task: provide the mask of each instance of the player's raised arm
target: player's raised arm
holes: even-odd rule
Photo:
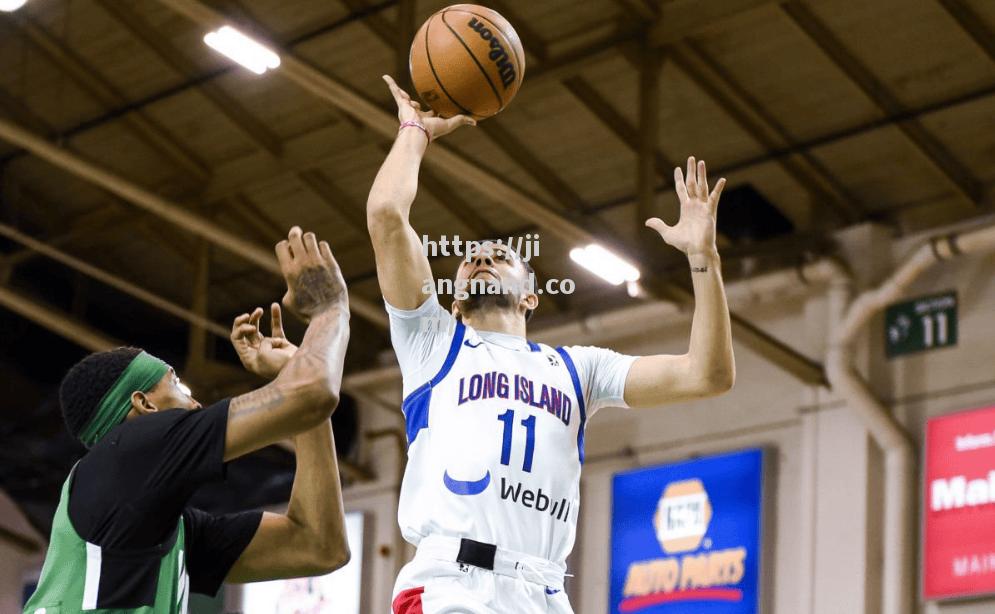
[[[670,227],[657,217],[646,221],[646,225],[657,231],[666,243],[688,255],[694,291],[695,305],[688,353],[681,355],[661,355],[640,357],[632,364],[625,383],[624,396],[626,403],[633,407],[651,407],[670,402],[689,400],[727,392],[735,382],[735,367],[731,336],[730,318],[721,275],[719,255],[715,244],[717,205],[726,180],[720,179],[710,194],[708,188],[705,163],[689,157],[686,179],[679,168],[675,168],[675,186],[681,204],[680,219],[676,225]]]
[[[228,461],[314,427],[326,421],[337,404],[343,369],[344,356],[349,337],[349,310],[345,284],[338,266],[327,243],[318,241],[313,233],[303,233],[299,227],[293,227],[286,240],[276,246],[277,255],[289,289],[283,300],[285,306],[310,322],[303,341],[272,381],[263,387],[232,399],[228,415],[224,459]]]
[[[367,205],[367,220],[376,260],[378,277],[384,298],[392,306],[406,310],[415,309],[427,299],[424,290],[426,282],[433,279],[431,269],[421,241],[409,221],[409,212],[417,191],[418,175],[421,161],[431,140],[443,136],[459,126],[476,123],[470,117],[460,115],[444,119],[429,111],[422,111],[418,102],[414,101],[388,76],[383,76],[397,105],[400,128],[394,144],[378,173],[369,194]]]

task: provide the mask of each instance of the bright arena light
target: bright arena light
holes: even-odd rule
[[[224,26],[218,30],[207,33],[204,37],[204,41],[207,45],[257,74],[262,74],[269,70],[280,66],[280,57],[273,51],[230,26]]]
[[[583,248],[573,248],[570,252],[571,259],[575,262],[614,285],[619,285],[625,282],[634,282],[640,278],[640,272],[634,266],[598,244],[591,244]]]
[[[0,0],[0,11],[7,12],[12,12],[18,10],[26,4],[27,0]]]

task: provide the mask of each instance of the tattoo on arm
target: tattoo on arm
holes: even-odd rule
[[[699,273],[708,272],[708,269],[709,270],[707,266],[692,266],[691,268],[691,272],[694,273]]]
[[[319,307],[335,304],[344,290],[335,275],[326,270],[318,268],[304,270],[294,281],[293,286],[294,301],[297,309],[300,313],[309,314],[314,313]]]
[[[261,411],[270,410],[280,405],[284,400],[284,395],[275,385],[270,384],[234,398],[231,402],[229,409],[231,417],[236,419],[245,417]]]

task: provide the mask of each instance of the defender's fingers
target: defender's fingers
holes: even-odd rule
[[[248,324],[252,326],[257,330],[259,329],[259,326],[263,312],[262,308],[257,307],[252,313],[249,319]]]
[[[292,258],[289,241],[283,240],[275,245],[275,251],[280,265],[282,269],[286,269],[292,262]]]
[[[334,261],[334,257],[331,250],[330,246],[327,241],[322,240],[319,244],[319,252],[323,260]]]
[[[298,225],[291,228],[288,234],[288,241],[290,245],[291,253],[294,259],[303,258],[306,254],[306,249],[304,248],[302,236],[303,234],[302,230]]]
[[[277,339],[285,339],[285,334],[283,329],[282,316],[282,311],[279,304],[275,302],[271,304],[271,336]]]
[[[249,324],[244,324],[234,328],[231,336],[233,340],[239,340],[246,339],[253,336],[256,332],[257,329],[253,326]]]
[[[319,250],[316,235],[312,232],[308,232],[303,235],[303,243],[308,255],[315,257],[319,256]]]

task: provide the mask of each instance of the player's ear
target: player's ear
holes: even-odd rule
[[[538,295],[534,293],[529,293],[524,296],[523,297],[521,302],[524,307],[526,311],[533,311],[537,308],[539,300]]]
[[[131,396],[132,412],[139,416],[152,413],[157,412],[158,408],[144,392],[138,391],[134,391]]]

